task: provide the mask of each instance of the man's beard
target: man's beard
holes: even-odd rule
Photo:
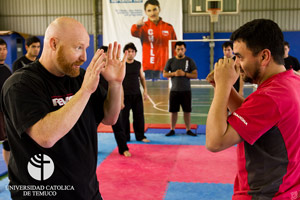
[[[179,53],[178,58],[180,58],[180,59],[184,57],[184,55],[180,54]]]
[[[63,46],[60,46],[58,50],[57,57],[57,62],[61,70],[62,70],[64,74],[69,76],[72,77],[77,77],[80,73],[80,69],[78,68],[74,68],[73,65],[80,66],[85,62],[79,61],[77,61],[73,63],[68,63],[70,62],[66,61],[63,49],[64,49]]]
[[[251,83],[255,83],[253,82],[258,79],[260,72],[259,68],[256,68],[255,70],[252,78],[248,76],[245,75],[245,73],[241,67],[241,71],[244,75],[242,77],[244,82],[247,82],[253,84]]]
[[[3,62],[7,59],[3,57],[5,56],[1,57],[0,58],[0,62]]]

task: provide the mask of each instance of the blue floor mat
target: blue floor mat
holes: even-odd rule
[[[206,132],[206,125],[198,125],[196,132],[198,134],[205,134]]]
[[[164,199],[167,200],[200,200],[227,200],[232,198],[233,190],[233,185],[231,184],[226,184],[204,183],[188,183],[170,182]]]
[[[135,137],[133,133],[131,135],[131,141],[127,143],[130,144],[153,144],[174,145],[205,145],[205,135],[198,135],[195,137],[184,134],[180,134],[172,136],[167,137],[163,134],[147,134],[146,132],[145,136],[151,141],[150,143],[146,143],[138,141],[135,140]],[[98,161],[97,165],[98,165],[114,150],[117,146],[114,136],[112,133],[99,133],[98,136]]]
[[[148,128],[147,133],[146,131],[146,135],[148,133],[152,133],[165,134],[169,132],[171,130],[169,129],[156,129]],[[184,134],[186,133],[186,129],[175,129],[175,133],[178,134]],[[195,129],[191,129],[195,134],[196,130]]]
[[[10,192],[7,190],[7,186],[9,182],[7,177],[3,179],[0,182],[0,200],[11,200],[10,196]]]
[[[0,145],[0,150],[1,148],[0,153],[0,177],[6,174],[7,172],[7,167],[2,155],[2,153],[3,147],[1,143]]]

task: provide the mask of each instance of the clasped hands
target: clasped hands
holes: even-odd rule
[[[240,66],[236,64],[234,60],[231,58],[226,58],[222,59],[218,59],[220,60],[214,65],[214,70],[209,73],[206,78],[206,79],[209,83],[215,87],[216,85],[220,84],[224,85],[224,84],[229,86],[232,87],[238,78],[240,73]]]

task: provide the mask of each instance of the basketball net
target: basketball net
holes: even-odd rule
[[[221,10],[222,9],[216,8],[210,8],[212,9],[208,9],[209,15],[210,13],[210,18],[212,23],[217,22],[218,22],[218,17]]]

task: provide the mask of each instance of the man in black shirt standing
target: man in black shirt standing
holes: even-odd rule
[[[192,105],[191,107],[192,102],[191,89],[190,79],[194,79],[198,77],[197,68],[195,62],[190,58],[185,55],[186,49],[186,45],[184,42],[178,41],[175,45],[176,56],[168,60],[165,67],[163,72],[163,76],[167,78],[171,78],[172,83],[172,87],[170,92],[169,107],[169,111],[171,114],[171,128],[170,132],[165,135],[170,136],[175,135],[175,128],[177,121],[179,111],[181,106],[184,113],[184,119],[186,127],[187,135],[194,136],[198,136],[191,131],[191,117]]]
[[[144,134],[144,117],[143,100],[140,89],[140,82],[144,90],[144,101],[148,98],[146,82],[143,70],[140,62],[134,59],[136,55],[137,49],[133,43],[129,43],[124,46],[123,52],[128,51],[128,54],[126,62],[126,74],[123,82],[124,98],[124,104],[125,106],[121,112],[122,118],[122,122],[124,126],[126,136],[128,141],[130,141],[130,124],[129,117],[130,111],[132,108],[133,118],[133,126],[135,134],[136,140],[144,142],[150,142]]]
[[[128,144],[127,146],[127,141],[124,128],[124,127],[122,122],[121,111],[117,121],[112,127],[114,134],[115,139],[118,146],[118,150],[120,155],[124,155],[126,157],[131,157],[131,153],[129,151]],[[102,75],[100,75],[100,85],[104,87],[107,91],[108,89],[108,83]],[[101,46],[100,49],[103,49],[104,53],[107,53],[108,47],[106,46]],[[124,93],[122,96],[122,104],[121,109],[125,108],[124,107]]]
[[[0,90],[1,90],[3,85],[6,80],[11,74],[10,68],[9,67],[5,62],[7,55],[7,44],[1,37],[0,39]],[[2,152],[5,163],[8,164],[10,154],[10,150],[9,145],[7,139],[5,127],[3,117],[3,113],[4,112],[0,111],[0,140],[4,140],[2,144],[3,146],[3,150]]]
[[[39,55],[40,49],[40,40],[38,37],[34,36],[30,36],[30,37],[26,39],[25,43],[25,47],[27,52],[24,56],[22,56],[16,60],[13,64],[13,72],[36,60],[38,55]]]
[[[290,47],[289,43],[285,41],[284,44],[284,63],[285,63],[284,65],[287,70],[292,69],[295,71],[300,72],[300,66],[299,62],[297,58],[289,55]]]
[[[96,52],[86,71],[80,67],[87,59],[86,50],[89,45],[90,37],[83,25],[74,19],[67,17],[59,17],[46,28],[43,51],[40,59],[17,71],[5,82],[1,95],[1,108],[3,109],[11,151],[11,157],[8,168],[10,182],[8,187],[14,200],[22,199],[54,199],[101,200],[96,172],[98,148],[97,135],[97,127],[100,122],[109,125],[114,124],[118,118],[121,106],[121,97],[122,83],[125,73],[126,51],[123,60],[120,62],[121,46],[116,43],[109,45],[107,58],[102,49]],[[107,93],[99,84],[100,72],[109,84]]]

